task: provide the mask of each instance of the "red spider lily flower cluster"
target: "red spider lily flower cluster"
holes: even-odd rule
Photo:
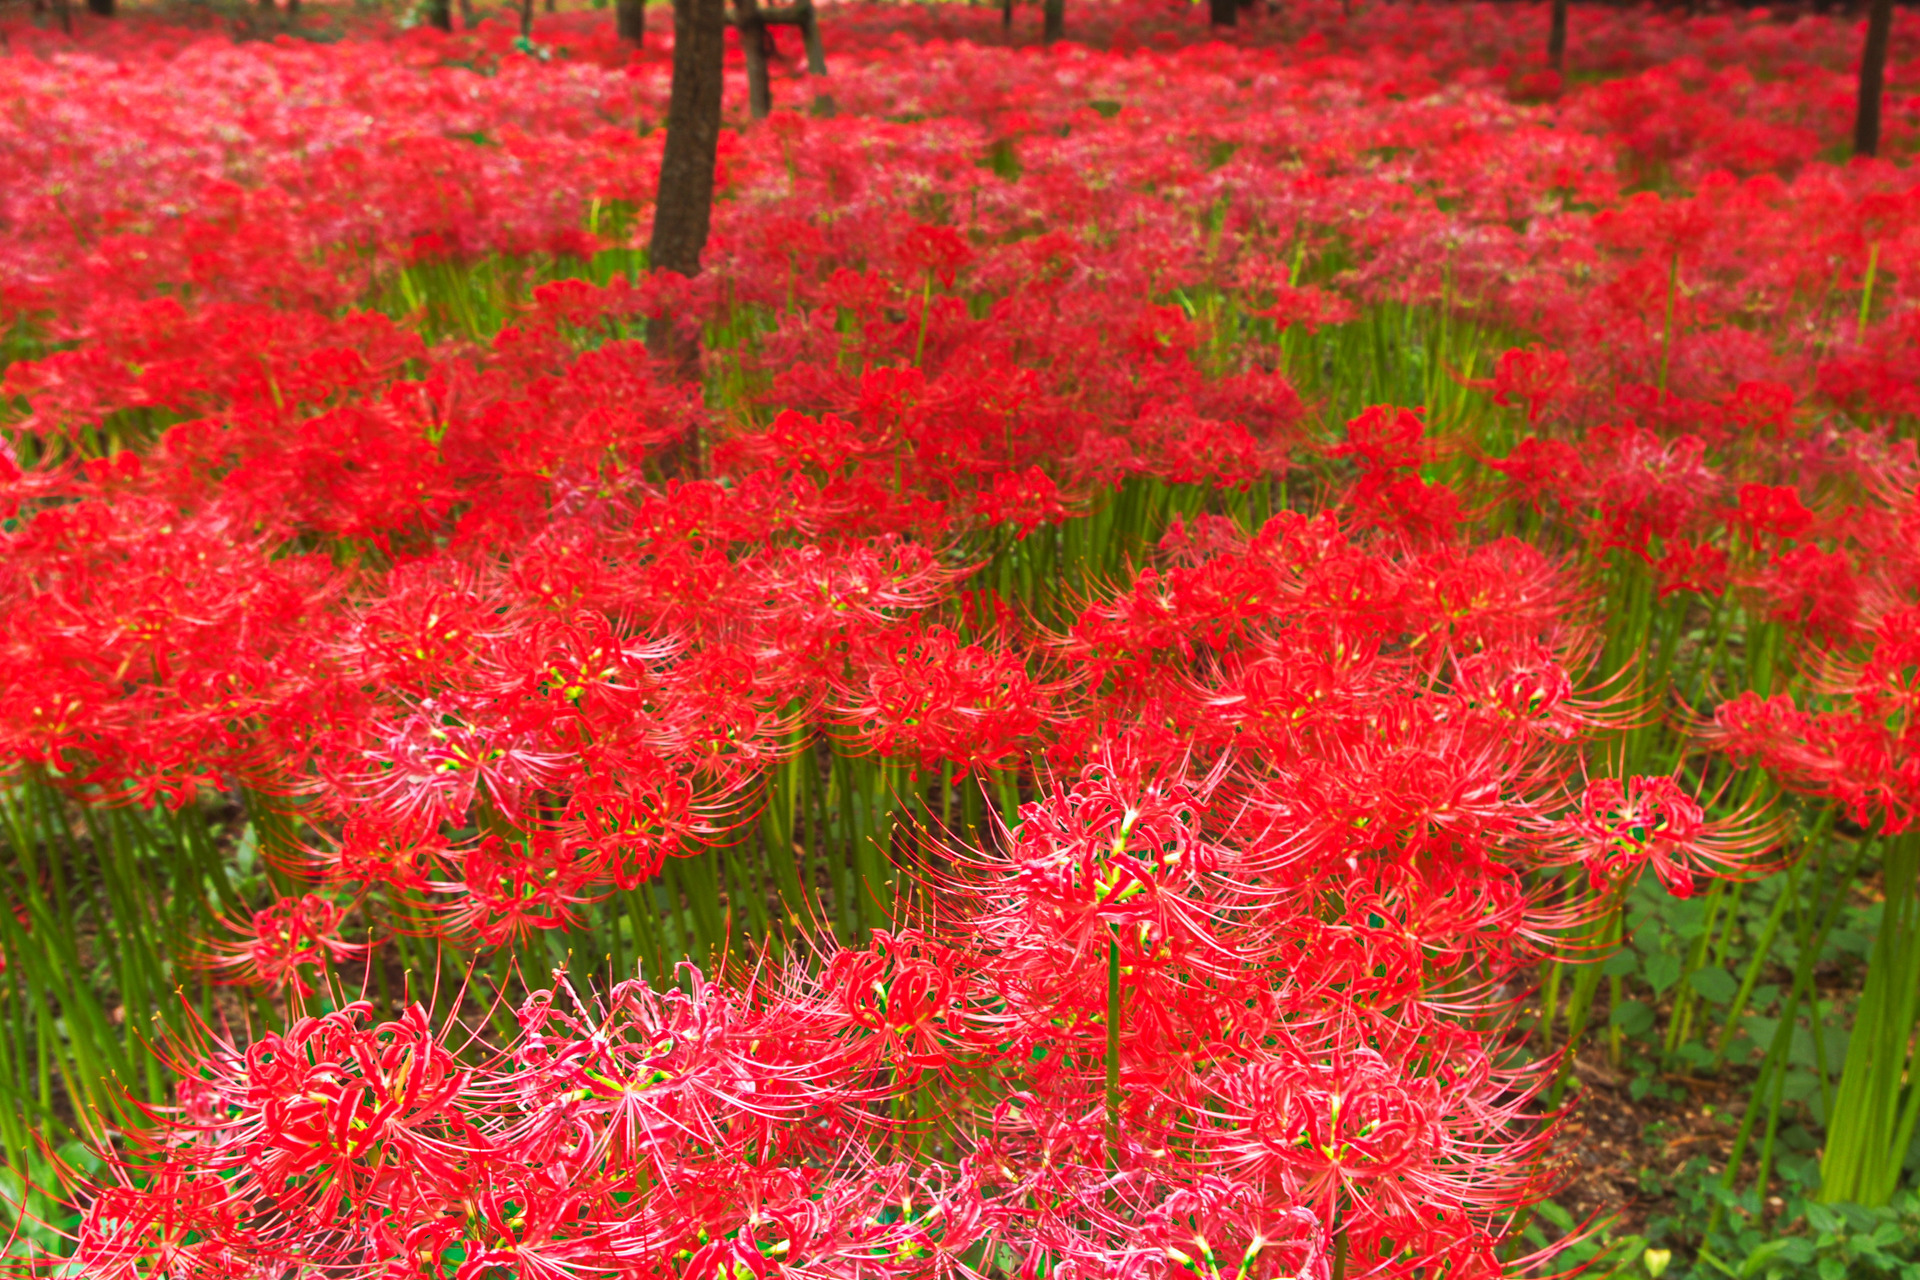
[[[1516,544],[1422,552],[1354,541],[1330,520],[1282,517],[1254,537],[1178,532],[1184,562],[1090,607],[1063,645],[1080,656],[1083,745],[1055,744],[1089,762],[1022,807],[1002,846],[961,855],[930,915],[804,966],[659,995],[629,980],[592,1008],[564,986],[521,1007],[521,1038],[484,1065],[463,1070],[420,1013],[376,1027],[358,1007],[237,1048],[212,1044],[181,1063],[194,1088],[152,1149],[91,1210],[81,1257],[91,1274],[185,1274],[210,1264],[255,1272],[298,1263],[358,1274],[472,1274],[510,1264],[584,1275],[650,1275],[716,1259],[754,1274],[970,1274],[988,1257],[1116,1275],[1237,1260],[1245,1275],[1328,1275],[1334,1247],[1386,1264],[1498,1274],[1495,1248],[1514,1210],[1541,1193],[1552,1123],[1529,1108],[1550,1063],[1518,1067],[1485,1022],[1512,977],[1595,909],[1582,877],[1527,876],[1592,861],[1561,829],[1596,830],[1617,862],[1632,822],[1643,845],[1701,847],[1699,807],[1668,784],[1626,817],[1590,799],[1571,813],[1552,781],[1585,731],[1614,713],[1573,696],[1563,663],[1584,651],[1563,575]],[[565,927],[568,840],[487,837],[467,853],[466,929]],[[1240,600],[1233,617],[1195,604]]]
[[[1532,966],[1588,939],[1636,875],[1678,894],[1767,865],[1779,828],[1675,771],[1586,777],[1595,744],[1658,715],[1596,661],[1605,583],[1750,617],[1751,689],[1709,689],[1719,746],[1892,832],[1912,821],[1920,467],[1888,422],[1919,413],[1920,187],[1894,163],[1828,164],[1854,51],[1847,23],[1581,14],[1579,47],[1605,79],[1548,84],[1526,74],[1544,13],[1303,4],[1221,41],[1184,16],[1124,0],[1085,13],[1087,42],[1041,56],[994,47],[989,11],[835,13],[834,117],[728,118],[708,269],[692,282],[631,271],[658,163],[668,63],[571,14],[541,17],[531,47],[494,21],[451,35],[368,26],[336,44],[228,42],[130,21],[65,37],[8,26],[0,130],[0,767],[92,804],[173,807],[241,789],[298,833],[265,849],[287,887],[182,956],[219,976],[311,1002],[415,933],[465,959],[571,943],[603,913],[776,810],[780,776],[867,755],[911,789],[997,787],[999,819],[877,850],[917,890],[892,926],[777,962],[538,992],[497,1043],[426,1011],[354,1005],[253,1036],[175,1046],[179,1107],[154,1109],[85,1210],[79,1264],[96,1276],[585,1277],[1494,1275],[1518,1213],[1545,1193],[1556,1126],[1511,1029]],[[1472,370],[1426,369],[1499,426],[1467,442],[1439,406],[1360,405],[1330,432],[1286,372],[1311,374],[1321,340],[1386,306],[1430,306],[1529,338]],[[711,335],[705,389],[655,365],[641,336],[663,321]],[[1896,91],[1885,147],[1912,151],[1911,113]],[[1819,675],[1797,699],[1774,686],[1795,660]]]

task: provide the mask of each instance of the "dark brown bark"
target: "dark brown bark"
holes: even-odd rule
[[[767,28],[755,0],[734,0],[734,24],[739,32],[748,85],[750,117],[755,120],[764,119],[771,111],[768,36]]]
[[[805,0],[799,7],[797,24],[804,40],[809,77],[824,80],[828,74],[817,12],[811,0]],[[833,117],[838,107],[831,90],[815,85],[813,111],[816,116]]]
[[[1568,0],[1552,0],[1547,53],[1548,66],[1557,72],[1564,68],[1568,20]]]
[[[1237,24],[1238,14],[1238,0],[1210,0],[1209,11],[1210,23],[1215,26],[1232,26]]]
[[[1043,44],[1051,44],[1064,38],[1064,0],[1043,0]]]
[[[646,10],[644,0],[616,0],[616,24],[618,37],[637,46],[644,46]]]
[[[520,34],[522,40],[530,41],[533,23],[534,11],[533,0],[521,0],[519,20]]]
[[[1014,8],[1014,0],[1002,0],[1002,20],[1003,30],[1010,32],[1013,24]]]
[[[1880,138],[1882,101],[1892,19],[1892,0],[1870,0],[1867,31],[1859,73],[1858,98],[1854,135],[1854,155],[1859,156],[1877,155]]]
[[[430,0],[428,12],[428,20],[431,25],[443,31],[452,31],[452,16],[450,4],[450,0]]]
[[[826,77],[828,73],[816,10],[810,0],[799,5],[795,23],[800,29],[805,46],[808,74],[815,77]]]
[[[725,0],[674,0],[674,59],[664,148],[649,253],[651,267],[693,277],[701,271],[700,258],[710,227],[722,98],[722,68],[726,17]],[[697,376],[698,338],[683,332],[670,315],[651,319],[647,343],[652,354],[683,377]],[[698,475],[701,468],[701,444],[692,434],[676,446],[675,456],[666,460],[674,471]]]
[[[675,45],[664,149],[650,247],[650,265],[692,277],[700,271],[699,258],[709,231],[720,122],[726,0],[674,0]]]
[[[115,13],[115,5],[114,0],[87,0],[87,8],[92,14],[102,17],[113,17]]]

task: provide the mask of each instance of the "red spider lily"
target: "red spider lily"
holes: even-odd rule
[[[229,922],[228,928],[242,936],[237,941],[215,941],[202,963],[229,976],[222,979],[310,997],[316,993],[305,969],[324,976],[329,965],[366,955],[369,945],[343,942],[336,934],[353,904],[342,905],[312,892],[296,898],[281,899],[253,913],[250,923]]]
[[[1789,787],[1836,801],[1858,822],[1876,824],[1891,834],[1911,826],[1920,789],[1920,753],[1913,748],[1920,721],[1915,720],[1915,625],[1920,613],[1912,606],[1888,611],[1873,630],[1873,647],[1865,661],[1853,665],[1836,661],[1822,684],[1830,705],[1824,709],[1803,709],[1786,693],[1765,698],[1750,690],[1716,707],[1708,737],[1739,759],[1755,759]]]
[[[0,772],[50,779],[77,800],[173,805],[236,787],[300,799],[307,863],[276,870],[380,901],[454,952],[620,938],[593,903],[746,826],[820,847],[843,799],[837,761],[811,832],[781,825],[823,734],[929,773],[993,772],[1012,811],[1023,757],[1054,762],[1003,830],[928,878],[937,905],[819,963],[531,1000],[501,1054],[450,1049],[421,1013],[372,1029],[360,1009],[286,1032],[258,1059],[215,1047],[82,1229],[82,1268],[107,1274],[616,1277],[1110,1275],[1493,1274],[1514,1207],[1538,1195],[1552,1120],[1527,1113],[1537,1078],[1492,1066],[1525,970],[1566,945],[1644,865],[1676,892],[1759,866],[1773,827],[1646,776],[1563,792],[1593,734],[1638,724],[1635,681],[1590,667],[1622,634],[1593,589],[1724,594],[1789,630],[1823,678],[1790,698],[1736,697],[1719,711],[1721,742],[1894,831],[1912,819],[1913,459],[1877,423],[1920,411],[1913,184],[1899,165],[1824,161],[1856,41],[1847,23],[1670,23],[1594,13],[1580,44],[1609,77],[1515,104],[1534,25],[1481,10],[1339,14],[1319,0],[1225,40],[1127,0],[1074,16],[1085,47],[1043,60],[969,38],[997,16],[943,12],[939,46],[902,60],[933,17],[837,13],[834,120],[793,113],[726,135],[709,269],[696,279],[620,271],[650,199],[660,144],[623,125],[664,109],[666,66],[570,14],[542,15],[531,47],[498,28],[241,46],[83,17],[77,39],[9,27],[0,162],[9,434],[0,451]],[[1323,449],[1290,377],[1355,336],[1358,317],[1462,315],[1540,343],[1500,354],[1484,387],[1508,415],[1370,407]],[[214,963],[290,991],[350,956],[332,899],[287,897]],[[717,336],[701,385],[661,378],[635,334],[644,321]],[[490,273],[504,261],[613,277],[522,286]],[[1527,440],[1475,472],[1524,405]],[[1813,514],[1814,494],[1856,501],[1845,521]]]
[[[832,957],[823,983],[853,1025],[871,1034],[859,1047],[874,1062],[890,1065],[899,1075],[895,1087],[906,1087],[921,1073],[930,1070],[957,1076],[963,1063],[981,1050],[970,1022],[970,981],[964,967],[968,957],[937,944],[916,930],[897,935],[878,930],[864,950],[841,950]]]
[[[577,921],[577,908],[595,897],[589,889],[595,878],[593,866],[555,834],[536,832],[520,836],[484,835],[474,846],[453,853],[460,879],[433,883],[430,888],[453,899],[438,905],[444,916],[444,928],[454,936],[472,935],[482,946],[495,947],[523,940],[536,931],[568,929]]]
[[[1662,884],[1677,897],[1691,897],[1701,872],[1721,876],[1742,873],[1754,865],[1754,853],[1766,851],[1783,826],[1781,818],[1765,819],[1749,814],[1709,821],[1700,802],[1685,792],[1675,778],[1635,776],[1624,781],[1607,777],[1589,782],[1577,816],[1568,821],[1568,835],[1576,842],[1596,888],[1618,883],[1622,872],[1635,873],[1649,865]]]
[[[1762,534],[1771,534],[1784,539],[1793,539],[1802,536],[1813,523],[1813,514],[1804,505],[1797,490],[1790,487],[1750,484],[1741,486],[1738,494],[1739,508],[1735,521],[1746,530],[1756,546]]]
[[[1524,402],[1529,427],[1536,429],[1548,415],[1549,407],[1567,394],[1571,373],[1569,357],[1565,353],[1534,347],[1526,349],[1511,349],[1502,353],[1496,362],[1494,379],[1484,381],[1470,381],[1468,385],[1493,390],[1493,402],[1504,407],[1513,407]]]
[[[1654,567],[1660,579],[1659,595],[1662,599],[1679,592],[1694,592],[1705,595],[1722,595],[1728,585],[1730,564],[1728,554],[1722,549],[1708,545],[1691,543],[1683,539],[1672,539],[1667,543],[1664,553]]]
[[[963,237],[951,227],[923,225],[912,228],[904,238],[899,252],[903,265],[928,271],[938,278],[943,287],[953,288],[957,270],[971,260],[974,255]]]
[[[910,756],[931,767],[951,761],[959,778],[974,770],[1001,768],[1035,737],[1050,717],[1053,687],[1031,678],[1023,655],[976,644],[966,645],[948,628],[913,624],[867,639],[833,711],[836,717],[853,729],[859,746],[888,755]]]

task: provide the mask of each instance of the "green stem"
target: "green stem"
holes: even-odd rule
[[[1120,951],[1117,926],[1110,926],[1108,952],[1105,1078],[1108,1160],[1110,1167],[1117,1163],[1120,1143],[1121,1099],[1120,1074],[1120,1028],[1122,1012]]]
[[[1884,913],[1869,958],[1865,984],[1857,1003],[1854,1027],[1829,1118],[1827,1141],[1821,1164],[1821,1199],[1829,1203],[1850,1202],[1876,1207],[1887,1204],[1897,1186],[1913,1124],[1913,1108],[1904,1104],[1920,980],[1920,930],[1916,929],[1915,888],[1920,875],[1920,835],[1908,833],[1883,840]]]
[[[1868,266],[1865,274],[1861,299],[1858,312],[1856,338],[1858,344],[1863,345],[1870,314],[1877,273],[1877,264],[1881,246],[1876,240],[1871,246]]]
[[[1671,345],[1673,337],[1678,278],[1679,254],[1676,248],[1671,259],[1658,383],[1658,390],[1664,395],[1667,388]]]

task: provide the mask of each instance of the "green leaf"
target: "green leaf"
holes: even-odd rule
[[[1717,967],[1704,967],[1694,971],[1688,980],[1694,991],[1712,1003],[1723,1005],[1730,1003],[1738,988],[1738,982],[1727,970]]]
[[[1844,1220],[1841,1214],[1828,1205],[1816,1202],[1806,1205],[1806,1216],[1809,1224],[1814,1230],[1822,1232],[1832,1232],[1844,1228]]]
[[[1613,1008],[1610,1015],[1610,1024],[1629,1036],[1637,1037],[1645,1034],[1654,1024],[1653,1010],[1642,1001],[1628,1000]]]
[[[1632,950],[1622,949],[1608,958],[1602,965],[1603,975],[1610,977],[1623,977],[1633,974],[1639,966],[1640,959]]]
[[[1663,953],[1647,957],[1644,969],[1646,980],[1656,996],[1663,994],[1679,980],[1681,964],[1679,956]]]
[[[1743,1279],[1754,1276],[1773,1259],[1794,1244],[1804,1245],[1805,1242],[1791,1238],[1781,1238],[1762,1243],[1753,1250],[1739,1267],[1739,1274]]]

